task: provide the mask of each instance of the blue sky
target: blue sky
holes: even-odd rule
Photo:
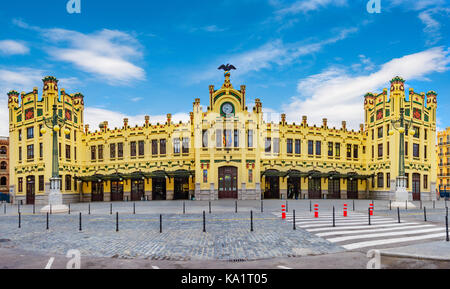
[[[151,122],[164,121],[166,113],[172,113],[175,120],[187,120],[194,98],[199,97],[204,106],[208,106],[208,85],[213,84],[218,88],[223,82],[223,73],[216,68],[223,63],[233,63],[239,70],[232,72],[232,82],[237,89],[242,84],[247,85],[248,106],[252,106],[256,97],[261,99],[268,119],[276,119],[279,113],[287,113],[289,121],[299,123],[302,115],[307,115],[310,123],[320,124],[323,117],[327,117],[332,126],[340,126],[341,120],[346,120],[351,128],[357,129],[363,118],[363,95],[367,92],[377,92],[388,86],[391,78],[399,74],[407,80],[407,85],[419,92],[434,90],[438,93],[438,125],[440,129],[450,126],[450,119],[446,117],[450,106],[450,41],[450,2],[443,0],[381,0],[381,14],[369,14],[366,9],[367,0],[310,0],[288,1],[283,0],[151,1],[131,0],[125,1],[81,0],[81,14],[68,14],[65,0],[17,1],[4,2],[0,8],[0,121],[0,134],[7,134],[7,90],[28,91],[37,86],[42,91],[42,77],[48,75],[56,76],[68,93],[81,92],[85,95],[86,120],[94,130],[102,120],[108,120],[111,126],[120,126],[124,117],[128,117],[133,124],[144,123],[144,115],[151,115]]]

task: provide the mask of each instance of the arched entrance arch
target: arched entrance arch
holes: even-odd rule
[[[219,168],[218,175],[219,180],[218,185],[218,195],[219,199],[238,199],[238,168],[231,166],[225,166]]]

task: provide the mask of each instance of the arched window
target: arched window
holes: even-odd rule
[[[4,155],[7,154],[7,150],[6,146],[2,146],[1,148],[0,146],[0,154]]]
[[[0,181],[0,185],[2,186],[6,186],[7,184],[7,178],[6,177],[2,177]]]
[[[1,162],[0,166],[0,170],[6,170],[7,168],[7,163],[5,162]]]

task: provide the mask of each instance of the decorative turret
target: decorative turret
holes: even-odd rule
[[[432,107],[436,108],[437,104],[437,93],[434,91],[430,91],[426,94],[427,98],[427,107]]]
[[[150,116],[146,115],[145,118],[145,126],[148,127],[150,122]]]
[[[43,79],[42,78],[43,84],[43,97],[44,101],[48,104],[49,109],[51,110],[52,106],[57,104],[58,102],[59,97],[58,92],[58,81],[55,77],[51,76],[48,76]]]
[[[127,129],[128,127],[128,120],[129,122],[128,118],[125,118],[123,119],[124,129]]]
[[[171,114],[167,114],[167,124],[170,125],[171,125],[172,117],[172,115]]]
[[[323,128],[327,129],[328,128],[327,123],[327,118],[323,118]]]
[[[281,114],[281,124],[284,125],[286,124],[286,114],[282,113],[284,114]]]
[[[8,93],[8,107],[11,109],[20,107],[19,106],[19,93],[17,91],[13,90],[9,92]]]
[[[263,112],[262,111],[262,104],[259,98],[257,98],[256,100],[255,98],[255,103],[254,112],[259,113]]]
[[[102,132],[106,132],[108,128],[108,121],[103,121],[105,122],[100,123],[99,127]]]
[[[347,122],[346,121],[342,121],[342,130],[346,131],[347,129],[346,124],[347,126]]]
[[[404,90],[405,92],[404,86],[405,80],[402,78],[398,76],[395,76],[391,81],[391,93],[396,93],[394,92],[400,93],[404,95]]]
[[[307,116],[302,116],[302,126],[306,127],[308,125],[307,122]]]

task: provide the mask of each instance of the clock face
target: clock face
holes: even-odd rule
[[[223,114],[228,115],[232,114],[233,112],[233,107],[230,103],[226,103],[222,106],[222,110]]]

